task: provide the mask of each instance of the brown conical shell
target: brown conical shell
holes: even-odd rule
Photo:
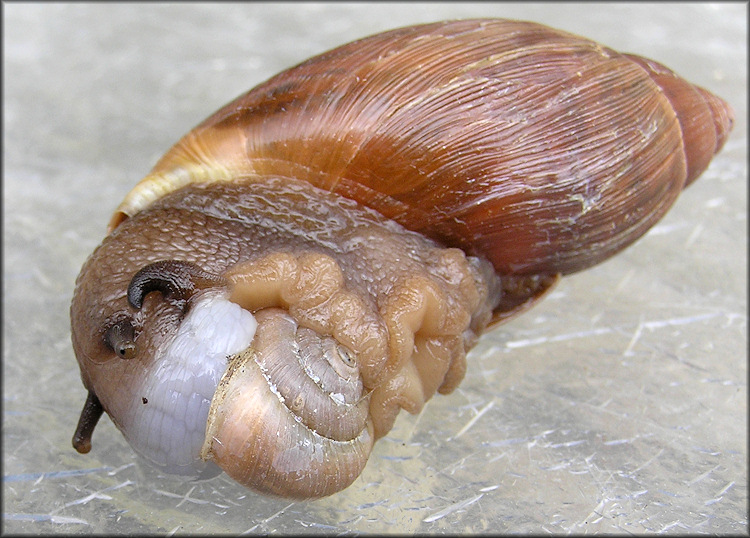
[[[190,182],[222,181],[268,175],[298,178],[356,200],[413,230],[491,261],[498,273],[524,275],[568,273],[596,264],[632,243],[664,215],[685,185],[699,174],[722,144],[732,124],[729,106],[655,63],[616,52],[585,39],[533,23],[490,19],[436,23],[394,30],[339,47],[283,72],[219,110],[175,145],[118,208],[110,224],[111,228],[160,197]]]

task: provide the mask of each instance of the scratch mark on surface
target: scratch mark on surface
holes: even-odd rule
[[[494,406],[494,399],[486,405],[460,429],[458,433],[454,436],[447,439],[448,441],[459,438],[461,436],[474,425],[477,421],[482,416],[490,409]]]
[[[335,530],[338,528],[336,526],[315,522],[311,522],[300,520],[294,520],[305,527],[309,527],[322,529],[327,530]]]
[[[716,494],[716,497],[705,502],[704,505],[708,506],[716,503],[722,500],[725,493],[735,485],[735,481],[733,481],[728,483],[725,487]]]
[[[163,490],[155,489],[154,492],[168,497],[181,499],[179,503],[175,507],[179,507],[186,502],[190,502],[196,504],[203,505],[208,504],[212,504],[217,507],[222,508],[228,508],[228,506],[209,501],[208,500],[198,499],[190,497],[190,494],[195,490],[197,486],[192,486],[185,495],[181,495],[169,492]]]
[[[579,526],[586,524],[586,522],[597,516],[603,517],[602,516],[601,512],[605,504],[606,500],[601,500],[588,516],[585,517],[582,522],[576,525]]]
[[[625,287],[635,273],[636,270],[630,269],[619,282],[615,285],[613,292],[613,297],[619,294],[621,290]]]
[[[132,467],[136,466],[135,465],[134,463],[127,463],[108,472],[108,476],[113,476],[119,472],[125,469]]]
[[[430,523],[438,520],[452,513],[462,509],[476,502],[481,499],[485,495],[483,493],[471,498],[454,504],[434,514],[423,519],[423,522]]]
[[[294,505],[294,503],[291,503],[286,506],[277,512],[265,519],[255,525],[247,530],[241,533],[241,535],[249,534],[259,527],[259,526],[264,525],[277,517]]]
[[[672,233],[672,232],[683,228],[688,225],[684,223],[676,223],[674,224],[663,224],[657,225],[653,227],[649,230],[648,234],[652,236],[657,235],[662,235]]]
[[[505,346],[512,349],[537,345],[547,343],[564,341],[574,339],[611,333],[613,330],[605,327],[586,331],[582,331],[571,333],[562,334],[550,337],[544,336],[538,338],[518,340],[506,342]]]
[[[638,324],[628,344],[623,352],[623,356],[632,356],[632,350],[636,343],[640,338],[642,333],[643,325],[642,319]]]
[[[667,531],[673,528],[678,526],[684,529],[687,528],[686,526],[679,521],[674,521],[670,523],[665,525],[662,529],[658,530],[657,533],[662,533]]]
[[[618,445],[632,443],[640,439],[646,439],[653,436],[652,432],[647,434],[638,434],[630,438],[624,438],[607,441],[601,443],[605,446],[616,446]]]
[[[386,455],[381,457],[381,459],[388,461],[397,461],[395,462],[407,461],[413,459],[413,456],[390,456]]]
[[[552,448],[571,447],[580,445],[586,442],[586,440],[574,440],[576,441],[571,441],[559,443],[551,444],[546,447],[548,448]]]
[[[530,438],[526,437],[521,437],[517,438],[513,438],[483,443],[483,445],[494,447],[500,447],[513,445],[528,442]]]
[[[693,230],[686,240],[684,246],[685,248],[689,248],[692,244],[703,231],[703,225],[699,223],[693,229]]]
[[[3,515],[4,519],[14,521],[16,521],[50,522],[56,524],[79,524],[90,525],[90,523],[82,519],[71,517],[59,516],[48,514],[18,513],[7,513]]]
[[[74,476],[78,476],[105,471],[110,471],[112,467],[99,467],[99,468],[59,471],[55,471],[35,473],[23,473],[3,476],[3,482],[19,482],[35,480],[38,482],[42,479],[53,478],[65,478]]]
[[[663,447],[657,454],[630,473],[627,473],[631,475],[632,475],[641,470],[647,467],[657,459],[659,458],[664,451]]]
[[[630,439],[618,439],[616,440],[608,441],[603,443],[604,446],[613,446],[630,443],[633,441]]]
[[[372,508],[376,506],[380,506],[385,504],[389,501],[383,499],[382,500],[363,504],[357,507],[358,510],[367,510]]]
[[[701,453],[707,454],[713,456],[717,456],[721,455],[721,452],[719,451],[712,450],[708,448],[696,446],[693,447],[693,449]]]
[[[406,437],[406,441],[410,441],[413,438],[418,426],[421,419],[431,400],[428,400],[417,415],[415,420],[410,431],[409,432]]]
[[[562,462],[557,464],[549,466],[540,466],[541,469],[547,471],[556,471],[564,469],[570,466],[570,462]]]
[[[643,327],[651,330],[671,326],[676,326],[689,324],[717,317],[724,314],[717,312],[677,318],[670,318],[662,320],[657,320],[643,323]]]
[[[125,482],[99,490],[84,497],[67,503],[61,507],[52,511],[51,514],[58,512],[65,508],[76,505],[82,504],[86,504],[92,500],[112,500],[111,496],[105,494],[105,492],[112,491],[134,484],[134,481],[126,480]]]
[[[721,466],[717,465],[711,469],[703,473],[697,477],[687,483],[688,486],[691,486],[698,482],[702,481],[717,469]]]
[[[512,349],[557,342],[602,335],[614,333],[614,328],[602,327],[591,330],[560,334],[553,336],[548,336],[510,341],[505,343],[505,347]],[[690,316],[643,322],[639,322],[635,332],[624,353],[629,352],[640,337],[643,329],[647,329],[652,330],[666,327],[684,325],[702,321],[724,315],[719,312],[712,312],[712,313]]]
[[[722,496],[731,488],[735,485],[735,482],[733,481],[729,483],[723,488],[723,489],[716,494],[718,498],[719,497]]]

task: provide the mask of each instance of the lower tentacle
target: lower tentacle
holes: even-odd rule
[[[103,407],[96,396],[93,391],[89,391],[72,440],[73,447],[81,454],[87,454],[91,449],[91,439],[95,428],[104,411]]]

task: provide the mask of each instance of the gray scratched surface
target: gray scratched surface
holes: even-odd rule
[[[62,5],[6,3],[4,9],[3,474],[3,531],[16,533],[425,532],[583,532],[747,533],[747,50],[747,5],[615,4],[284,4]],[[534,20],[591,37],[611,47],[650,56],[731,101],[739,118],[729,142],[703,178],[685,192],[669,215],[636,245],[603,265],[566,279],[548,299],[524,316],[485,335],[470,357],[467,378],[452,395],[433,398],[419,416],[402,415],[390,435],[378,443],[363,475],[345,492],[316,502],[292,502],[255,495],[222,476],[205,483],[184,483],[154,473],[139,461],[107,418],[98,428],[90,455],[76,455],[69,443],[85,395],[69,342],[68,307],[76,274],[87,255],[102,238],[109,215],[121,198],[177,138],[225,102],[284,68],[341,43],[399,25],[472,16],[501,16]]]

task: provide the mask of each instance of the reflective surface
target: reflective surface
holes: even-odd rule
[[[4,4],[4,103],[3,530],[28,533],[225,532],[335,533],[346,532],[665,532],[747,533],[747,100],[746,5],[729,5],[337,4],[91,5]],[[659,225],[628,250],[602,265],[565,279],[547,300],[523,316],[486,334],[471,354],[466,379],[452,395],[434,397],[419,416],[402,415],[390,435],[378,443],[362,476],[345,492],[314,502],[293,502],[256,495],[222,476],[206,482],[188,483],[162,476],[140,462],[108,419],[101,420],[90,455],[78,455],[69,444],[85,395],[69,340],[68,309],[75,278],[85,258],[102,239],[109,216],[126,192],[182,134],[234,97],[286,67],[344,42],[397,26],[448,18],[494,16],[534,20],[589,37],[610,47],[651,57],[728,100],[736,110],[737,124],[723,152]]]

